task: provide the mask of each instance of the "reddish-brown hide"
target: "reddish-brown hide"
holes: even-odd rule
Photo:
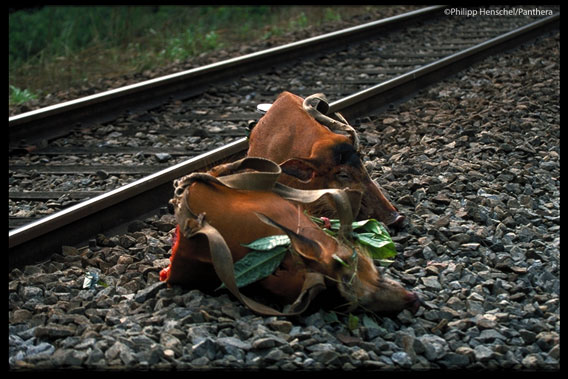
[[[353,250],[324,232],[306,216],[298,205],[283,199],[273,192],[240,190],[232,189],[217,183],[196,181],[192,183],[184,193],[190,210],[195,215],[205,213],[205,220],[220,232],[231,251],[234,263],[245,256],[250,250],[242,245],[266,236],[287,233],[296,253],[288,253],[279,268],[270,276],[259,281],[259,285],[278,297],[284,303],[292,303],[301,292],[306,272],[319,272],[329,279],[329,285],[336,285],[345,302],[355,307],[359,305],[377,312],[396,313],[404,309],[416,310],[421,303],[414,293],[406,290],[398,283],[380,277],[371,259],[362,252],[353,257]],[[173,249],[172,263],[164,278],[171,284],[179,284],[211,289],[216,288],[220,283],[212,266],[207,239],[199,235],[188,239],[180,233],[178,227],[178,240]],[[277,223],[279,227],[272,226],[260,220],[256,213],[263,215]],[[346,267],[332,258],[335,254],[351,267]]]
[[[300,189],[349,188],[362,191],[363,195],[360,211],[356,218],[361,219],[375,218],[390,226],[401,227],[404,218],[384,195],[379,187],[370,177],[353,145],[353,137],[335,133],[317,121],[304,110],[302,98],[288,92],[283,92],[253,129],[250,136],[250,142],[247,155],[253,157],[263,157],[278,163],[282,168],[284,174],[279,181],[291,187]],[[311,214],[328,215],[334,208],[321,202],[310,208]]]

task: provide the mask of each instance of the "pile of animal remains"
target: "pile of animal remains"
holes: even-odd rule
[[[174,206],[177,225],[170,266],[161,272],[160,278],[170,284],[178,284],[208,290],[225,287],[239,300],[257,313],[268,315],[296,315],[306,310],[313,298],[328,287],[335,287],[350,310],[359,306],[380,313],[397,313],[404,309],[416,312],[420,305],[420,298],[396,282],[381,277],[372,259],[385,259],[395,255],[394,246],[385,228],[374,218],[357,222],[353,220],[374,217],[388,225],[400,225],[403,219],[370,178],[361,162],[358,139],[355,131],[339,113],[333,118],[326,115],[329,108],[323,95],[317,94],[303,99],[285,91],[252,130],[248,156],[239,161],[218,166],[207,173],[193,173],[175,182],[175,195],[171,202]],[[280,311],[256,301],[241,292],[243,286],[247,292],[255,290],[268,293],[285,307]],[[309,215],[339,217],[332,222],[328,217],[316,218]]]

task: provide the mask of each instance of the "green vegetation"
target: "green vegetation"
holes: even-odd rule
[[[366,12],[364,7],[273,6],[46,6],[38,8],[19,10],[9,14],[9,68],[10,104],[21,103],[39,96],[76,86],[98,79],[107,79],[126,74],[139,72],[196,56],[208,51],[280,35],[286,32],[301,29],[324,22],[338,22],[343,16]]]
[[[10,99],[9,97],[10,104],[21,104],[33,99],[37,99],[37,95],[31,93],[28,89],[22,90],[18,88],[11,85],[10,86]]]
[[[268,20],[269,6],[255,7],[178,7],[174,6],[154,7],[140,7],[118,6],[114,7],[48,6],[34,11],[19,11],[10,15],[9,24],[9,49],[10,65],[36,60],[48,59],[52,57],[64,57],[78,52],[93,45],[100,45],[107,48],[126,47],[134,41],[147,44],[147,49],[160,51],[165,46],[174,50],[180,47],[175,41],[182,41],[182,46],[189,45],[195,49],[203,46],[205,51],[212,46],[210,32],[232,25],[238,25],[237,36]]]
[[[286,235],[271,235],[243,245],[251,250],[248,254],[234,265],[235,279],[238,287],[242,287],[271,275],[279,265],[291,247],[291,239]],[[364,252],[370,257],[379,261],[381,265],[388,266],[394,261],[388,259],[396,256],[396,248],[385,226],[381,223],[374,219],[352,222],[352,232],[351,236],[355,245],[351,259],[355,259],[359,251]],[[339,219],[311,217],[312,221],[319,225],[326,233],[334,237],[338,235],[340,224]],[[331,256],[349,269],[349,264],[335,254]],[[356,275],[356,267],[350,267],[353,271],[353,276]],[[222,284],[219,289],[226,286]]]

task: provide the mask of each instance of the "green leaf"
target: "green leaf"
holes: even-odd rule
[[[393,242],[390,242],[390,243],[386,245],[381,248],[379,254],[381,257],[377,258],[377,259],[385,261],[389,258],[395,257],[397,253],[396,248]]]
[[[382,234],[381,230],[379,228],[379,223],[377,220],[373,219],[369,219],[367,220],[357,221],[352,223],[352,226],[353,230],[362,229],[368,232],[376,234]]]
[[[339,323],[339,321],[338,317],[336,313],[332,311],[328,312],[321,310],[320,309],[320,313],[321,315],[323,320],[328,324],[335,323],[335,322]]]
[[[379,234],[381,234],[389,238],[390,238],[390,234],[389,234],[387,229],[386,228],[382,223],[378,222],[377,223],[377,228],[378,228],[380,232]]]
[[[391,241],[390,238],[386,238],[379,236],[376,235],[372,233],[358,233],[357,235],[357,239],[362,243],[376,248],[379,249],[389,243],[392,243],[392,239]]]
[[[388,233],[384,227],[375,219],[368,219],[366,220],[356,221],[352,223],[352,230],[362,229],[368,232],[379,234]],[[331,230],[339,230],[341,224],[339,219],[329,219],[330,227]],[[323,222],[320,218],[312,217],[312,218],[318,225],[322,226]]]
[[[365,245],[370,256],[374,259],[384,259],[391,258],[396,256],[396,249],[394,243],[390,237],[391,236],[379,236],[373,233],[357,233],[357,240],[361,245]]]
[[[238,288],[264,278],[273,273],[281,262],[291,242],[287,235],[274,235],[261,238],[243,246],[252,249],[246,256],[235,264],[234,269]],[[358,245],[367,251],[370,257],[377,260],[383,265],[391,263],[388,259],[396,256],[395,246],[386,228],[378,221],[374,219],[353,222],[352,228],[359,231],[353,233]],[[340,227],[340,221],[336,219],[329,219],[330,229],[322,228],[327,234],[335,236]],[[334,254],[333,258],[345,266],[350,267],[344,260]],[[312,220],[322,227],[324,223],[321,219],[312,216]],[[223,284],[218,288],[224,288]]]
[[[103,286],[105,288],[109,287],[108,286],[108,284],[101,279],[96,283],[99,285]]]
[[[396,251],[394,247],[390,244],[386,245],[379,249],[368,245],[360,244],[359,246],[367,251],[368,254],[372,259],[387,263],[388,258],[396,256]]]
[[[330,219],[331,230],[339,231],[341,224],[339,220],[340,219]]]
[[[235,276],[237,287],[242,287],[264,278],[272,274],[280,264],[289,248],[282,246],[277,246],[272,249],[265,251],[253,250],[244,257],[235,263],[234,268]],[[224,283],[216,289],[225,288]]]
[[[266,251],[270,250],[278,246],[283,246],[291,244],[290,238],[286,235],[273,235],[271,236],[263,237],[249,244],[242,244],[242,246],[247,247],[253,250]]]
[[[384,260],[388,263],[387,259],[396,256],[396,248],[385,226],[380,222],[375,219],[368,219],[366,220],[356,221],[352,223],[353,235],[361,247],[365,248],[373,259]],[[337,219],[329,219],[330,229],[322,228],[326,233],[332,236],[335,236],[340,227],[340,221]],[[325,224],[320,218],[312,217],[312,220],[317,223],[321,228]]]
[[[348,328],[352,331],[357,328],[358,328],[359,324],[359,318],[356,316],[350,313],[348,319]]]

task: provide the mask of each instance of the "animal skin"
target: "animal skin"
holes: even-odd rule
[[[247,156],[265,158],[273,161],[280,165],[284,173],[279,180],[283,184],[300,189],[349,188],[361,191],[363,195],[361,202],[361,207],[356,219],[361,220],[374,218],[391,227],[398,228],[402,227],[404,218],[385,196],[378,185],[370,177],[361,161],[361,157],[354,145],[353,136],[336,133],[313,118],[304,108],[304,99],[289,92],[283,92],[254,127],[250,135]],[[334,217],[334,207],[327,201],[323,200],[309,207],[310,213],[322,216]]]
[[[257,282],[259,286],[272,294],[283,304],[289,304],[300,295],[307,272],[317,272],[326,277],[329,286],[337,287],[344,302],[353,307],[361,306],[379,313],[397,313],[406,308],[415,312],[421,304],[417,295],[405,289],[398,283],[381,276],[369,256],[360,251],[354,255],[351,245],[328,235],[309,218],[298,204],[289,201],[270,191],[237,190],[212,181],[195,181],[183,191],[188,207],[193,215],[203,215],[207,223],[219,231],[230,250],[234,263],[244,257],[250,250],[242,245],[269,235],[286,234],[290,237],[294,253],[287,253],[283,261],[273,274]],[[176,284],[209,290],[221,285],[213,267],[207,239],[201,235],[188,238],[181,233],[178,225],[176,242],[172,250],[171,264],[168,270],[163,270],[161,277],[171,285]],[[223,167],[211,170],[216,175],[223,175]],[[334,259],[333,255],[339,256],[345,265]],[[269,223],[261,220],[258,215],[262,215]]]

